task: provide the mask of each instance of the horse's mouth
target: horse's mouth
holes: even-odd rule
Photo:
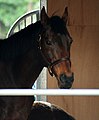
[[[61,75],[59,79],[58,77],[58,84],[59,88],[64,89],[70,89],[72,86],[74,79],[74,74],[72,72],[72,75],[68,77],[64,74]]]

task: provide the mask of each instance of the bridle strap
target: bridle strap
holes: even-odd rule
[[[52,68],[56,65],[64,61],[70,61],[70,58],[68,57],[64,57],[62,58],[57,60],[52,63],[49,64],[48,69],[49,72],[52,77],[53,75],[53,73]]]

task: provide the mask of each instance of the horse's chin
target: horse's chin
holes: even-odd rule
[[[73,85],[58,85],[60,89],[70,89],[72,86]]]

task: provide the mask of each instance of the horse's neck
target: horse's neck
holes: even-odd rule
[[[43,64],[42,57],[38,48],[37,43],[38,36],[42,28],[40,21],[36,23],[19,32],[9,38],[5,42],[5,39],[2,43],[2,47],[0,47],[1,52],[0,55],[0,79],[3,79],[4,83],[1,83],[0,81],[0,84],[4,86],[10,87],[10,86],[15,88],[16,87],[20,88],[23,87],[31,87],[33,83],[34,83],[41,71],[44,65]],[[16,46],[12,48],[11,47],[9,41],[9,39],[13,46],[16,45],[18,40],[20,41],[21,37],[18,36],[23,36],[20,34],[24,34],[25,37],[23,38],[25,39],[23,43],[22,41],[22,45],[24,49],[20,49],[22,48],[18,45],[19,46],[16,50],[15,47],[16,49]],[[12,51],[16,51],[20,57],[17,57],[17,54],[15,56],[15,52],[13,53],[14,52]],[[20,55],[20,53],[21,51],[23,55]],[[8,49],[7,50],[5,46],[7,46]],[[9,48],[10,50],[11,48],[10,52],[9,53]],[[27,49],[25,48],[30,47]],[[11,55],[6,54],[8,53]],[[7,83],[8,81],[9,85]],[[15,41],[17,42],[12,42]],[[17,49],[20,48],[19,50]],[[28,39],[27,37],[28,35]],[[1,62],[2,61],[4,62]]]
[[[22,56],[23,54],[27,54],[26,53],[29,49],[34,47],[34,45],[38,44],[37,40],[40,33],[42,29],[42,26],[40,21],[39,21],[35,23],[30,25],[24,29],[23,29],[18,32],[14,34],[8,38],[4,40],[0,40],[0,60],[5,61],[12,61],[12,60],[17,58],[15,57]]]
[[[39,52],[38,54],[36,50],[35,52],[33,51],[30,52],[20,59],[16,59],[16,61],[10,62],[1,62],[0,60],[0,88],[28,88],[32,87],[32,86],[36,80],[44,66],[44,64],[42,60],[42,58],[40,58]]]
[[[31,87],[32,87],[32,86],[36,80],[44,66],[44,63],[41,57],[43,57],[39,54],[40,53],[34,50],[32,50],[27,54],[20,60],[19,61],[18,65],[17,63],[13,66],[15,66],[14,69],[16,70],[15,73],[15,78],[17,78],[16,82],[17,80],[19,83],[19,85],[21,80],[21,86],[24,87],[28,87],[26,88]]]

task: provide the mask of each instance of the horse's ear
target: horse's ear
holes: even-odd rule
[[[44,25],[46,25],[48,20],[48,16],[45,10],[45,9],[44,5],[41,11],[41,23]]]
[[[65,23],[67,23],[68,17],[68,8],[66,7],[63,14],[62,18]]]

